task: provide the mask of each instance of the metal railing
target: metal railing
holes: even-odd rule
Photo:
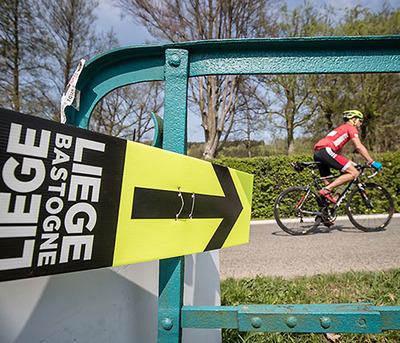
[[[189,77],[208,75],[259,74],[371,73],[400,73],[400,36],[371,36],[367,37],[328,37],[230,40],[222,41],[204,41],[122,48],[107,52],[91,60],[84,68],[76,87],[80,92],[80,109],[66,107],[67,123],[88,129],[90,117],[95,106],[106,94],[115,89],[130,84],[148,81],[165,81],[165,104],[162,148],[182,154],[186,154],[187,134],[187,98]],[[384,330],[400,330],[400,307],[382,307],[369,304],[283,305],[199,306],[183,306],[183,257],[160,260],[159,287],[158,342],[181,342],[182,328],[236,328],[243,331],[308,332],[348,332],[375,333]]]

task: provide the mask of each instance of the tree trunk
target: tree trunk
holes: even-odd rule
[[[14,15],[13,26],[13,31],[15,42],[13,58],[13,107],[15,111],[20,112],[20,96],[19,77],[20,79],[19,70],[20,66],[19,62],[20,58],[19,43],[19,1],[15,1]]]
[[[287,155],[290,156],[294,155],[294,147],[295,149],[294,140],[294,127],[293,123],[294,119],[294,115],[290,116],[289,114],[289,119],[287,125]]]
[[[293,138],[289,140],[288,138],[288,156],[293,156],[294,154],[294,150],[295,146]]]
[[[248,108],[246,112],[247,126],[247,143],[248,157],[250,158],[252,157],[251,148],[251,118],[250,111]]]

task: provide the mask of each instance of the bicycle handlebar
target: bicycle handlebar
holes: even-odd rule
[[[378,174],[379,170],[376,170],[375,173],[371,174],[373,175],[367,176],[367,178],[372,178],[376,176]]]
[[[364,165],[356,165],[356,169],[361,171],[365,177],[364,171],[365,169],[370,168],[374,168],[370,165],[366,164]],[[375,169],[375,172],[372,174],[368,176],[365,176],[369,179],[374,177],[378,174],[379,170]]]

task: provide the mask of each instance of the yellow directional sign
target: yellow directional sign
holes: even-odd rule
[[[216,249],[248,242],[248,237],[251,203],[252,177],[248,174],[222,167],[200,160],[127,141],[127,147],[124,170],[114,258],[114,265],[129,263],[133,259],[138,261],[175,256]]]
[[[252,191],[252,176],[248,174],[200,160],[144,145],[9,111],[0,108],[0,160],[2,168],[0,182],[0,281],[127,264],[213,250],[248,242]]]

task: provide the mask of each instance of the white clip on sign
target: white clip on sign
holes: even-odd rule
[[[79,94],[76,89],[77,82],[85,64],[85,60],[81,59],[78,66],[68,84],[63,93],[61,100],[61,123],[65,124],[67,119],[65,113],[65,108],[72,105],[77,109],[79,109]]]

